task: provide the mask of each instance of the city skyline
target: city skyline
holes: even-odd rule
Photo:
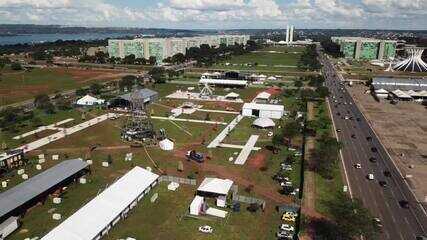
[[[6,0],[0,2],[0,23],[15,24],[49,24],[72,25],[95,27],[141,27],[195,29],[232,29],[245,28],[249,29],[260,28],[268,29],[273,28],[283,28],[287,25],[295,25],[295,28],[328,28],[403,29],[421,30],[426,29],[422,19],[427,19],[427,1],[369,0],[238,0],[234,1],[220,0],[163,0],[159,1],[147,0],[140,1],[132,0],[54,0]]]

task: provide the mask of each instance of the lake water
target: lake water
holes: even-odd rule
[[[24,35],[12,36],[0,37],[0,46],[2,45],[32,43],[53,42],[60,39],[63,40],[93,40],[109,38],[114,38],[128,36],[133,34],[119,33],[84,33],[82,34],[34,34]]]

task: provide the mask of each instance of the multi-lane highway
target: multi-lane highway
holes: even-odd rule
[[[417,200],[394,163],[377,137],[366,119],[356,105],[337,72],[328,59],[319,53],[319,59],[323,66],[323,74],[326,80],[326,85],[330,91],[329,103],[334,124],[339,139],[343,144],[341,154],[350,193],[352,197],[360,199],[373,215],[381,220],[383,234],[381,235],[381,239],[402,240],[413,240],[420,236],[427,235],[427,216],[425,210]],[[368,180],[368,174],[373,174],[374,180]],[[360,163],[360,168],[356,167]]]

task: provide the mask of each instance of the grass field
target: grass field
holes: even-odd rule
[[[297,47],[269,47],[257,51],[242,55],[238,56],[234,56],[227,60],[221,62],[212,66],[212,68],[216,69],[220,68],[225,69],[248,70],[265,70],[288,71],[296,71],[297,64],[303,48]],[[254,66],[245,66],[249,64]],[[256,62],[256,66],[254,65]]]
[[[111,80],[120,77],[121,73],[105,71],[76,69],[50,68],[45,68],[41,69],[34,69],[27,71],[12,71],[9,69],[0,70],[0,106],[31,99],[38,94],[52,94],[58,91],[64,91],[78,88],[84,86],[90,85],[91,83],[100,81]]]

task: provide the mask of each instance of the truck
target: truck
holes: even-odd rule
[[[188,161],[192,160],[197,162],[199,163],[203,163],[204,161],[204,155],[201,153],[199,153],[194,150],[191,150],[187,152],[186,156]]]

